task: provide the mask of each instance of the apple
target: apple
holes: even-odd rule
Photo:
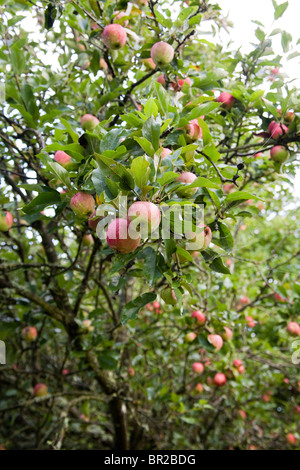
[[[101,217],[97,217],[96,215],[96,211],[94,211],[90,216],[88,220],[88,225],[92,230],[96,230],[98,224],[101,219]]]
[[[190,121],[189,122],[185,128],[185,135],[187,142],[194,142],[198,140],[202,137],[202,130],[200,126],[199,125],[198,119],[194,119]],[[201,119],[205,118],[201,115]]]
[[[71,198],[70,205],[71,208],[76,215],[82,218],[87,218],[94,212],[95,208],[95,202],[93,196],[87,193],[82,192],[78,192]]]
[[[48,392],[48,386],[42,383],[39,383],[35,385],[33,392],[35,397],[39,397],[46,396]]]
[[[262,158],[263,157],[263,153],[261,152],[259,152],[255,154],[254,157],[255,158]]]
[[[292,445],[295,445],[297,441],[296,437],[291,433],[288,433],[286,437],[287,442]]]
[[[117,218],[110,223],[107,228],[106,235],[106,239],[108,244],[110,248],[119,252],[119,253],[126,254],[133,252],[140,245],[141,235],[136,232],[133,234],[134,230],[131,230],[130,221],[126,219],[121,218]],[[130,236],[134,234],[134,237]]]
[[[152,58],[145,58],[147,59],[143,59],[143,63],[148,70],[154,70],[156,68],[156,64],[154,62]]]
[[[212,344],[215,348],[215,352],[217,352],[222,348],[223,344],[223,340],[221,336],[216,334],[209,334],[207,338],[210,344]]]
[[[184,183],[184,185],[188,185],[193,183],[197,178],[197,177],[194,173],[190,172],[182,172],[176,181],[177,182]],[[197,192],[197,188],[189,188],[185,186],[180,186],[180,187],[176,189],[176,194],[180,197],[189,198],[193,197],[196,192]]]
[[[222,92],[217,99],[217,102],[222,103],[222,107],[227,110],[230,110],[233,106],[235,102],[235,98],[228,92]]]
[[[192,312],[191,316],[192,318],[196,318],[198,324],[202,326],[205,322],[206,321],[206,317],[205,317],[204,313],[203,313],[198,310],[196,310]]]
[[[207,226],[202,224],[198,224],[197,232],[189,232],[185,233],[186,238],[190,241],[189,242],[197,245],[197,250],[202,251],[206,249],[208,247],[212,240],[212,233],[210,227]]]
[[[37,336],[37,330],[35,327],[31,326],[26,326],[28,327],[23,328],[21,333],[22,337],[26,342],[30,343],[34,341],[36,341],[35,340]]]
[[[117,22],[124,25],[125,27],[128,26],[129,21],[127,20],[122,20],[122,18],[129,16],[123,11],[116,11],[114,15],[114,21],[118,21]]]
[[[288,127],[285,125],[281,123],[277,123],[276,121],[272,121],[269,125],[268,127],[268,131],[273,139],[277,140],[280,136],[288,132]]]
[[[138,201],[133,203],[130,207],[128,211],[128,217],[129,221],[135,221],[137,218],[140,222],[141,228],[141,232],[145,232],[146,235],[155,231],[159,227],[161,219],[161,213],[159,207],[151,202],[143,201]]]
[[[204,367],[202,363],[200,362],[194,362],[192,366],[193,371],[199,374],[200,374],[204,371]]]
[[[101,57],[99,61],[99,65],[102,70],[107,71],[108,69],[108,65],[104,58]]]
[[[279,74],[280,73],[279,68],[280,67],[275,67],[277,68],[273,68],[271,71],[272,74],[275,75]]]
[[[173,60],[174,54],[174,50],[172,46],[165,42],[161,41],[154,44],[151,49],[151,57],[154,62],[157,66],[162,67],[167,65]]]
[[[224,328],[225,332],[222,335],[223,339],[228,341],[232,339],[233,335],[233,333],[231,329],[225,326]]]
[[[164,74],[160,74],[162,75],[159,75],[156,81],[159,83],[163,86],[167,85],[166,84],[166,82]]]
[[[181,91],[181,90],[185,83],[190,86],[191,86],[191,81],[189,77],[183,78],[185,79],[179,79],[177,76],[175,83],[174,81],[171,85],[175,92],[176,91]]]
[[[250,328],[254,328],[256,323],[253,318],[254,317],[248,316],[245,317],[248,327]]]
[[[130,367],[127,369],[128,376],[132,377],[135,376],[135,372],[134,368]]]
[[[243,364],[242,360],[238,359],[235,359],[233,363],[234,366],[236,367],[240,367],[242,364],[243,366]]]
[[[83,329],[87,330],[88,332],[92,332],[94,330],[94,326],[92,326],[92,320],[88,319],[84,319],[82,323]]]
[[[229,194],[233,192],[235,188],[235,185],[231,183],[228,183],[224,184],[224,185],[223,189],[226,194]]]
[[[288,149],[286,147],[282,146],[274,146],[270,151],[270,153],[271,159],[275,161],[280,163],[286,161],[289,155]]]
[[[104,29],[102,33],[102,40],[105,46],[109,49],[115,50],[123,48],[125,45],[127,40],[127,36],[126,31],[120,24],[108,24]]]
[[[163,148],[162,152],[161,153],[161,159],[162,159],[167,156],[171,154],[172,152],[173,151],[168,148]]]
[[[93,131],[95,128],[100,122],[96,116],[90,114],[87,114],[83,115],[80,121],[80,124],[83,130]]]
[[[176,305],[178,301],[177,300],[174,290],[173,290],[169,287],[167,287],[163,289],[160,294],[165,303],[169,305]]]
[[[4,215],[0,215],[0,231],[5,232],[9,230],[12,227],[13,223],[13,216],[10,212],[6,211],[5,216]]]
[[[287,326],[287,329],[288,333],[292,336],[299,336],[300,334],[300,325],[298,323],[294,322],[289,322]]]
[[[239,411],[238,409],[238,413],[243,420],[245,420],[247,416],[246,412],[244,410],[240,409]]]
[[[197,336],[194,332],[190,332],[186,334],[184,340],[186,341],[184,342],[190,343],[194,341]]]
[[[65,367],[62,371],[62,375],[68,375],[70,372],[70,370],[66,368]]]
[[[243,295],[240,299],[240,303],[244,304],[244,305],[249,303],[251,302],[249,298],[250,297],[244,296]]]
[[[87,247],[92,246],[94,244],[94,240],[92,236],[93,235],[87,234],[85,234],[82,239],[82,246]]]
[[[194,388],[195,391],[199,393],[202,393],[204,390],[204,388],[202,384],[201,383],[197,383],[195,387]]]
[[[54,156],[54,160],[58,163],[65,168],[67,168],[72,164],[71,157],[70,155],[63,151],[57,151]]]
[[[283,298],[280,294],[276,293],[274,295],[274,299],[279,302],[283,302],[283,303],[287,302],[286,299]]]
[[[220,387],[225,385],[227,381],[226,377],[224,373],[216,373],[213,380],[214,380],[215,385],[219,386]]]
[[[288,111],[284,117],[284,120],[289,123],[292,123],[294,121],[295,117],[295,113],[290,111]]]
[[[243,374],[245,371],[245,366],[244,365],[240,365],[237,369],[240,374]]]

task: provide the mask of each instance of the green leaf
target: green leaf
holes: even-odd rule
[[[208,179],[203,177],[197,177],[195,181],[189,185],[185,186],[188,188],[202,187],[216,189],[220,189],[220,185],[218,185],[212,182]]]
[[[163,173],[162,177],[158,178],[157,181],[160,185],[162,187],[176,180],[179,176],[179,174],[171,171],[166,171],[168,172]]]
[[[122,310],[121,317],[121,323],[124,324],[129,320],[135,319],[140,310],[148,303],[153,302],[156,298],[156,294],[154,293],[149,292],[141,295],[136,298],[125,305]]]
[[[155,82],[154,85],[154,87],[157,93],[158,101],[161,113],[167,116],[169,104],[170,100],[170,96],[169,95],[166,91],[164,87],[159,83]]]
[[[264,95],[264,90],[258,90],[254,92],[250,95],[249,101],[252,102],[253,102],[260,98]]]
[[[103,156],[104,155],[95,154],[96,158],[108,168],[111,172],[113,174],[118,177],[118,178],[120,182],[120,188],[125,190],[128,191],[133,190],[135,187],[135,183],[133,178],[130,172],[121,164],[110,158]]]
[[[275,9],[274,15],[275,19],[277,19],[281,17],[284,13],[288,7],[289,5],[288,1],[284,3],[277,6]]]
[[[234,241],[232,235],[230,231],[226,225],[220,222],[217,222],[220,235],[219,244],[225,251],[230,252],[232,251]]]
[[[22,52],[16,44],[15,44],[11,47],[11,60],[13,69],[16,75],[20,75],[24,70],[25,66],[25,55],[23,50]]]
[[[230,270],[226,267],[224,265],[222,259],[219,255],[219,254],[210,249],[201,252],[201,254],[205,261],[209,266],[209,268],[213,271],[224,274],[230,274]]]
[[[50,3],[46,9],[45,12],[44,16],[45,22],[44,21],[46,30],[50,30],[53,26],[55,19],[56,19],[57,11],[54,5]]]
[[[145,121],[142,130],[143,137],[147,139],[152,145],[155,151],[159,148],[160,128],[160,124],[157,122],[155,120],[152,116]]]
[[[133,174],[135,181],[136,185],[141,189],[143,189],[146,185],[148,181],[150,173],[150,164],[143,155],[142,157],[138,157],[133,160],[131,164],[131,170]]]
[[[31,214],[33,213],[40,212],[46,208],[47,207],[61,202],[61,198],[60,193],[54,190],[51,190],[47,188],[47,190],[41,193],[28,204],[21,209],[27,214]]]
[[[227,195],[227,196],[224,202],[225,204],[232,201],[242,200],[257,199],[258,199],[257,197],[252,194],[247,192],[237,191]]]
[[[67,170],[60,165],[59,163],[55,162],[49,162],[47,165],[48,168],[68,189],[71,189],[71,183],[69,175]]]
[[[145,106],[144,107],[144,112],[148,118],[152,116],[156,117],[158,113],[158,108],[156,104],[154,99],[152,98],[150,98],[147,102]]]
[[[32,116],[34,119],[38,119],[39,115],[39,111],[37,106],[36,103],[32,88],[32,87],[27,83],[22,86],[21,91],[21,95],[28,111]]]
[[[179,246],[177,246],[177,253],[181,256],[185,258],[187,260],[191,262],[194,262],[194,260],[190,253],[181,247]]]
[[[103,154],[106,150],[114,150],[120,145],[121,141],[121,137],[123,133],[123,129],[113,129],[106,133],[101,142],[100,146],[100,150]]]
[[[61,123],[62,123],[68,132],[72,139],[74,143],[77,143],[78,141],[78,135],[73,131],[72,127],[69,122],[65,119],[64,118],[60,118]]]
[[[147,154],[148,155],[152,157],[154,156],[155,151],[152,145],[146,138],[142,137],[134,137],[134,139]]]
[[[281,41],[282,47],[284,52],[287,52],[289,49],[289,45],[292,40],[292,36],[288,33],[289,32],[283,31],[281,37]]]
[[[148,246],[148,247],[144,248],[142,252],[138,255],[139,258],[143,258],[144,259],[143,268],[143,273],[145,276],[151,288],[154,283],[156,278],[160,276],[160,272],[158,271],[157,273],[156,264],[156,253],[152,247]]]
[[[172,258],[172,254],[176,252],[177,248],[175,240],[172,238],[168,238],[170,239],[165,239],[163,240],[166,252],[166,256],[169,262]]]

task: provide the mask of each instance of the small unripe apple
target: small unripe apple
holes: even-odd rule
[[[95,128],[100,122],[96,116],[89,114],[84,114],[81,119],[80,124],[83,130],[93,131]]]
[[[186,185],[192,184],[197,178],[198,177],[194,174],[190,172],[182,172],[176,181],[177,182],[183,183]],[[176,194],[180,197],[189,198],[193,197],[196,192],[197,192],[197,188],[190,188],[183,186],[176,189]]]
[[[197,336],[194,332],[190,332],[186,334],[184,340],[185,338],[185,342],[190,343],[194,341]]]
[[[279,67],[275,67],[277,68],[273,68],[271,71],[272,74],[275,75],[279,74],[280,72]]]
[[[273,139],[277,140],[280,136],[288,132],[288,127],[285,125],[281,123],[277,123],[276,121],[272,121],[269,125],[268,127],[268,131]]]
[[[167,65],[173,60],[174,54],[174,50],[172,46],[165,42],[161,41],[154,44],[151,49],[151,57],[154,62],[157,66],[162,67]]]
[[[168,148],[163,148],[163,149],[161,153],[161,159],[162,159],[172,153],[172,152],[173,151]]]
[[[273,160],[280,163],[286,161],[289,155],[289,153],[286,147],[282,146],[274,146],[270,151],[270,155],[272,159]]]
[[[292,123],[294,121],[295,117],[295,113],[290,111],[289,112],[288,111],[284,117],[285,121],[289,123]]]
[[[71,208],[76,215],[82,218],[86,218],[94,212],[95,208],[95,202],[93,196],[87,193],[81,192],[79,192],[76,194],[71,198],[70,205]]]
[[[204,388],[202,384],[201,383],[197,383],[195,387],[194,388],[195,391],[199,393],[202,393],[204,390]]]
[[[67,168],[72,164],[71,157],[70,155],[63,151],[57,151],[54,156],[54,160],[65,168]]]
[[[224,328],[225,332],[222,334],[223,338],[223,339],[228,341],[232,339],[233,335],[233,333],[231,329],[225,326]]]
[[[145,58],[147,59],[143,59],[143,62],[145,66],[148,70],[154,70],[156,68],[156,64],[154,62],[152,58]]]
[[[36,341],[35,340],[37,336],[37,329],[34,327],[26,326],[28,327],[23,328],[21,333],[22,337],[26,342],[30,343],[34,341]]]
[[[102,70],[107,71],[108,69],[108,65],[104,58],[101,57],[99,61],[99,65]]]
[[[235,98],[228,92],[222,92],[217,99],[217,102],[222,103],[222,107],[228,110],[232,108],[235,102]]]
[[[227,380],[225,374],[223,373],[217,373],[214,377],[214,381],[215,385],[219,386],[220,387],[225,385]]]
[[[160,292],[161,297],[167,305],[176,305],[178,301],[177,300],[174,290],[173,291],[170,287],[166,287]]]
[[[192,366],[193,371],[199,374],[200,374],[204,371],[204,367],[202,363],[200,362],[194,362]]]
[[[156,81],[159,83],[163,86],[167,85],[166,84],[166,82],[164,74],[160,74],[162,75],[159,75]]]
[[[82,246],[87,247],[92,246],[94,244],[94,240],[92,236],[93,235],[87,234],[85,234],[82,239]]]
[[[221,336],[216,334],[209,334],[207,338],[210,344],[211,343],[215,348],[215,352],[217,352],[222,348],[223,344],[223,340]]]
[[[154,204],[150,202],[144,201],[138,201],[133,203],[130,207],[128,211],[128,218],[131,222],[138,218],[141,224],[141,232],[148,234],[153,232],[159,227],[161,219],[161,213],[159,208]]]
[[[96,215],[96,211],[94,211],[90,216],[88,220],[88,225],[92,230],[96,230],[98,224],[101,219],[101,217],[97,217]]]
[[[135,238],[131,237],[132,234],[129,233],[130,229],[130,222],[126,219],[119,218],[114,220],[108,225],[106,233],[106,239],[108,244],[110,248],[119,252],[123,254],[127,254],[133,252],[139,246],[141,238],[140,234],[136,233],[134,235],[136,236]]]
[[[160,303],[158,301],[154,301],[153,304],[154,309],[156,309],[160,308]]]
[[[296,437],[291,433],[288,433],[286,437],[287,442],[292,445],[295,445],[297,441]]]
[[[206,317],[205,317],[204,313],[200,312],[199,310],[196,310],[192,312],[191,316],[192,318],[196,318],[198,324],[200,325],[204,325],[205,321],[206,321]]]
[[[287,329],[288,333],[292,336],[299,336],[300,334],[300,325],[298,323],[294,322],[289,322],[287,326]]]
[[[5,217],[4,215],[0,215],[0,231],[5,232],[9,230],[12,227],[13,223],[13,216],[10,212],[6,211]]]
[[[127,369],[127,372],[130,377],[131,377],[135,376],[135,372],[134,368],[130,367]]]
[[[33,392],[35,397],[39,397],[46,396],[48,392],[48,386],[42,383],[37,383],[39,384],[35,385]]]
[[[126,31],[120,24],[108,24],[104,29],[102,33],[102,40],[105,45],[107,48],[115,50],[123,48],[125,45],[127,40],[127,36]]]

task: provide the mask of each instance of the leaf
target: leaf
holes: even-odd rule
[[[145,121],[142,130],[143,137],[147,139],[152,145],[155,151],[159,148],[160,128],[160,124],[157,122],[155,120],[152,116]]]
[[[292,40],[292,36],[288,33],[289,32],[283,31],[281,37],[281,44],[284,52],[287,52],[289,49],[289,44]]]
[[[226,225],[220,222],[218,222],[218,228],[220,235],[220,240],[219,238],[220,245],[225,251],[230,252],[232,251],[234,241],[232,235],[230,231]]]
[[[152,145],[146,138],[142,137],[134,137],[134,139],[147,154],[148,155],[152,157],[154,156],[155,151]]]
[[[174,181],[179,177],[179,174],[171,171],[166,171],[168,172],[163,173],[162,177],[158,178],[157,181],[160,185],[162,187],[169,184]]]
[[[288,7],[289,5],[288,1],[284,3],[277,6],[275,9],[274,15],[275,19],[277,19],[281,17],[284,13]]]
[[[154,85],[154,87],[157,93],[159,106],[160,106],[160,110],[162,114],[167,115],[168,111],[169,104],[170,98],[169,94],[168,94],[163,86],[159,83],[155,82]]]
[[[150,287],[153,285],[157,274],[156,269],[156,253],[152,247],[148,246],[140,253],[138,257],[144,259],[143,268],[143,272],[148,282]],[[160,272],[158,272],[158,275],[160,275]]]
[[[158,113],[158,108],[156,104],[154,99],[152,98],[150,98],[147,102],[145,106],[144,107],[144,112],[148,118],[152,116],[156,117]]]
[[[181,256],[185,258],[187,260],[191,262],[194,262],[193,258],[190,253],[181,247],[179,246],[177,246],[177,253]]]
[[[213,271],[224,274],[231,274],[229,268],[225,267],[222,261],[222,259],[217,253],[210,249],[201,252],[201,254],[205,261],[209,266],[209,268]]]
[[[71,183],[69,175],[67,170],[60,165],[59,163],[55,162],[50,162],[47,164],[48,170],[50,167],[50,171],[55,174],[56,177],[69,189],[71,189]]]
[[[120,188],[123,189],[127,191],[133,190],[135,187],[135,183],[133,178],[131,174],[123,165],[119,163],[114,160],[104,156],[103,155],[95,154],[97,159],[101,161],[107,168],[109,168],[114,175],[117,176],[120,182]]]
[[[60,118],[61,123],[62,123],[68,132],[72,139],[74,143],[77,143],[78,141],[78,135],[73,131],[72,127],[69,122],[65,119],[64,118]]]
[[[136,185],[141,189],[143,189],[146,185],[148,181],[150,173],[150,164],[146,159],[144,156],[142,157],[138,157],[133,160],[131,164],[131,170],[133,174],[135,181]]]
[[[121,141],[121,137],[123,133],[123,129],[113,129],[106,133],[101,142],[100,146],[100,150],[103,154],[106,150],[114,150],[120,145]]]
[[[54,190],[50,190],[48,187],[47,190],[41,193],[36,197],[28,204],[21,209],[27,214],[31,214],[36,212],[40,212],[45,209],[45,208],[54,204],[59,203],[61,202],[61,198],[60,193]]]
[[[166,256],[169,262],[172,258],[172,254],[176,252],[177,248],[175,240],[172,238],[168,238],[170,239],[165,239],[163,240],[166,252]]]
[[[45,23],[45,27],[48,31],[49,30],[53,27],[54,22],[56,18],[57,11],[54,5],[50,3],[46,9],[44,15]]]
[[[248,192],[236,191],[236,192],[229,194],[226,198],[224,202],[225,204],[232,201],[242,200],[257,199],[258,199],[257,197]]]
[[[25,66],[25,55],[23,50],[22,52],[16,44],[15,44],[11,47],[11,60],[13,69],[16,75],[20,75],[24,70]]]
[[[264,90],[258,90],[254,92],[250,95],[249,101],[252,102],[253,102],[260,98],[264,95]]]
[[[154,301],[156,298],[156,294],[154,293],[149,292],[141,295],[136,298],[125,305],[122,310],[121,317],[121,323],[124,325],[129,320],[135,319],[140,310],[147,304]]]
[[[208,179],[203,177],[197,177],[195,181],[189,185],[185,186],[188,188],[202,187],[214,189],[220,189],[220,185],[218,185],[212,182]]]
[[[32,88],[29,84],[26,83],[22,86],[21,91],[21,95],[29,113],[31,114],[34,119],[38,119],[39,115],[39,111],[37,106],[36,103]]]
[[[104,176],[101,171],[100,168],[98,168],[92,172],[92,181],[94,185],[97,195],[100,196],[104,191],[110,201],[117,197],[119,192],[118,188],[112,185],[113,182]]]

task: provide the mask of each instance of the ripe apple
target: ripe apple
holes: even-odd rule
[[[101,219],[101,217],[96,217],[96,211],[94,211],[90,216],[88,220],[88,225],[92,230],[96,230],[98,224]]]
[[[172,153],[172,152],[173,151],[168,148],[163,148],[163,149],[161,153],[161,159],[162,159]]]
[[[151,57],[154,62],[157,66],[162,67],[167,65],[173,60],[174,54],[174,50],[172,46],[165,42],[161,41],[154,44],[151,49]]]
[[[70,155],[63,151],[57,151],[54,156],[54,160],[64,167],[64,168],[68,168],[72,164],[71,157]]]
[[[233,333],[231,329],[225,326],[224,328],[225,332],[222,335],[223,339],[228,341],[232,339],[233,335]]]
[[[206,317],[205,317],[204,313],[203,313],[198,310],[196,310],[192,312],[191,316],[192,318],[196,318],[198,324],[202,326],[205,322],[206,321]]]
[[[192,366],[193,371],[199,374],[200,374],[204,371],[204,367],[202,363],[200,362],[194,362]]]
[[[256,323],[253,318],[254,317],[248,316],[245,317],[248,327],[250,328],[254,328],[256,324]]]
[[[83,130],[93,131],[95,128],[100,122],[96,116],[90,114],[87,114],[83,115],[80,121],[80,124]]]
[[[109,49],[115,50],[123,48],[125,45],[127,40],[127,36],[126,31],[120,24],[108,24],[104,29],[102,33],[102,40],[105,46]]]
[[[227,380],[225,374],[223,373],[216,373],[216,375],[214,377],[214,381],[215,385],[219,386],[220,387],[225,385]]]
[[[185,186],[180,186],[180,187],[176,189],[176,194],[180,197],[186,198],[190,198],[194,196],[194,195],[197,191],[197,188],[189,188]],[[197,178],[198,177],[194,174],[190,172],[182,172],[176,181],[182,183],[184,183],[184,185],[188,185],[193,183]]]
[[[273,161],[281,163],[285,161],[286,161],[289,155],[288,149],[286,147],[282,146],[274,146],[270,151],[270,155]]]
[[[76,215],[82,218],[86,218],[94,212],[95,208],[95,202],[93,196],[87,193],[82,192],[78,192],[71,198],[70,205],[71,208]]]
[[[276,121],[272,121],[269,125],[268,127],[268,131],[273,139],[277,140],[280,136],[288,132],[288,127],[285,125],[281,123],[277,123]]]
[[[210,344],[212,344],[215,348],[215,352],[217,352],[222,348],[223,344],[223,340],[221,336],[216,334],[209,334],[207,338]]]
[[[46,396],[48,392],[48,386],[42,383],[39,383],[35,385],[33,392],[35,397],[39,397]]]
[[[126,219],[118,218],[110,223],[107,228],[106,235],[106,239],[108,244],[110,248],[119,252],[123,254],[127,254],[133,252],[139,246],[141,238],[140,234],[137,233],[130,229],[130,221]],[[133,233],[129,233],[130,230]],[[134,235],[134,237],[131,236]]]
[[[13,216],[10,212],[6,211],[5,217],[4,215],[0,215],[0,231],[5,232],[9,230],[12,227],[13,223]]]
[[[128,219],[131,221],[135,221],[137,218],[140,222],[141,228],[141,232],[146,235],[155,231],[159,227],[161,219],[161,213],[159,207],[151,202],[143,201],[138,201],[133,203],[130,207],[128,211]]]
[[[26,326],[28,327],[23,328],[21,333],[22,337],[26,342],[30,343],[34,341],[36,341],[35,340],[37,336],[37,330],[35,327],[31,326]]]
[[[184,130],[185,131],[185,135],[187,142],[194,142],[198,140],[202,137],[202,131],[201,127],[200,127],[197,119],[193,119],[188,123]],[[202,120],[204,117],[205,116],[201,116]]]
[[[238,409],[238,412],[240,416],[243,420],[245,420],[247,416],[246,412],[244,410],[240,409],[239,411]]]
[[[240,299],[240,303],[245,305],[246,304],[250,303],[251,302],[249,298],[250,297],[244,296],[243,295]]]
[[[292,445],[295,445],[297,441],[296,437],[291,433],[288,433],[286,437],[287,442]]]
[[[68,375],[70,372],[70,370],[66,368],[65,367],[62,371],[62,375]]]
[[[243,366],[243,364],[242,360],[238,359],[235,359],[233,363],[234,366],[236,367],[240,367],[242,364]]]
[[[85,234],[82,239],[82,246],[87,247],[92,246],[94,244],[94,240],[92,236],[93,235],[87,234]]]
[[[261,152],[259,152],[255,154],[254,157],[255,158],[262,158],[263,157],[263,153]]]
[[[298,323],[294,322],[289,322],[287,326],[287,330],[291,336],[299,336],[300,334],[300,325]]]
[[[185,342],[190,343],[194,341],[197,336],[194,332],[190,332],[186,334],[184,340],[185,338]]]
[[[217,102],[222,103],[222,107],[228,110],[232,108],[235,102],[235,98],[228,92],[222,92],[217,99]]]

